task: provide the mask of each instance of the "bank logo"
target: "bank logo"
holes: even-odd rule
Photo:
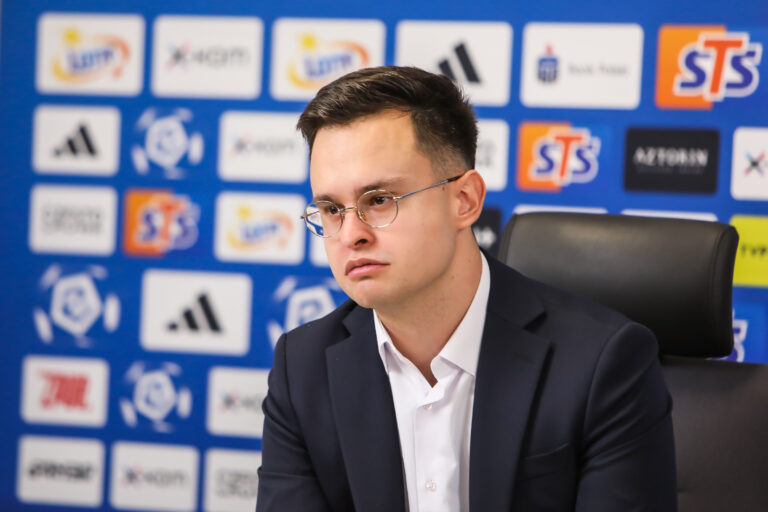
[[[123,378],[123,395],[119,401],[120,411],[125,424],[132,428],[150,429],[156,432],[172,433],[176,425],[190,415],[192,407],[192,394],[183,377],[183,372],[180,366],[171,362],[153,363],[137,361],[130,366]]]
[[[261,406],[267,392],[267,381],[269,370],[263,370],[228,367],[215,367],[210,370],[208,380],[208,389],[207,428],[210,433],[217,435],[250,437],[261,438],[264,419]]]
[[[137,172],[142,175],[159,170],[166,179],[183,179],[188,171],[184,168],[198,165],[202,161],[204,150],[204,140],[202,134],[193,127],[193,113],[189,109],[178,108],[164,115],[156,108],[148,108],[140,117],[135,126],[135,131],[141,141],[132,146],[131,155],[134,166]]]
[[[142,282],[140,342],[144,349],[154,351],[186,352],[229,355],[243,355],[248,351],[250,343],[250,323],[252,284],[250,277],[245,274],[154,270],[145,271]]]
[[[98,359],[56,357],[26,356],[23,365],[22,400],[21,415],[25,422],[36,423],[98,427],[105,426],[107,415],[108,380],[108,367],[105,361]]]
[[[205,474],[203,496],[204,503],[203,508],[207,511],[230,510],[250,510],[254,508],[258,487],[258,477],[257,468],[261,466],[261,452],[218,449],[208,449],[205,454]]]
[[[306,235],[300,219],[307,202],[303,196],[290,194],[273,194],[224,192],[218,195],[216,205],[215,255],[219,260],[230,261],[287,264],[298,264],[303,261]]]
[[[384,61],[385,26],[378,20],[345,20],[282,18],[275,21],[273,42],[271,92],[272,96],[281,100],[307,100],[313,98],[319,88],[337,78],[352,71],[362,68],[382,65]]]
[[[527,23],[523,32],[523,54],[520,97],[523,104],[530,107],[596,108],[616,109],[635,109],[639,105],[640,99],[642,64],[643,30],[638,24],[542,23]]]
[[[551,83],[556,81],[558,77],[559,63],[559,59],[554,53],[551,44],[547,44],[545,48],[544,54],[539,57],[537,61],[537,77],[540,82],[547,83]]]
[[[503,106],[508,103],[511,77],[512,45],[512,26],[502,22],[455,22],[401,21],[397,26],[395,61],[397,65],[410,65],[445,75],[460,85],[475,105]]]
[[[18,499],[25,503],[31,503],[94,507],[100,507],[102,503],[102,492],[104,476],[104,448],[101,441],[93,439],[83,439],[67,437],[48,437],[25,435],[19,439],[16,490]]]
[[[184,195],[178,195],[166,190],[129,190],[126,194],[124,205],[123,249],[126,254],[140,256],[161,256],[170,251],[190,249],[197,241],[200,212],[199,206]]]
[[[110,503],[114,508],[159,511],[169,510],[178,511],[196,509],[199,452],[191,446],[126,442],[113,443],[111,456]]]
[[[266,325],[268,338],[273,348],[282,334],[308,322],[321,318],[331,312],[347,298],[333,278],[315,279],[303,278],[289,275],[282,280],[270,297],[269,304],[270,318]]]
[[[754,93],[759,83],[758,65],[761,61],[763,44],[752,40],[749,32],[730,32],[723,26],[683,26],[667,25],[660,28],[659,36],[656,93],[656,103],[659,108],[680,109],[711,109],[714,103],[722,102],[727,98],[747,97]]]
[[[117,197],[112,187],[94,187],[51,185],[35,185],[31,191],[30,206],[29,245],[32,252],[39,253],[80,254],[99,256],[108,256],[114,252],[115,241]]]
[[[252,17],[185,16],[159,16],[154,23],[154,39],[152,69],[152,91],[156,96],[169,97],[198,97],[252,99],[257,97],[260,91],[263,26],[260,19]]]
[[[506,121],[500,120],[483,119],[478,121],[478,135],[475,166],[482,176],[489,191],[501,191],[507,187],[508,165],[509,128]]]
[[[117,109],[109,107],[72,107],[48,105],[40,105],[34,111],[32,166],[36,173],[93,176],[113,176],[118,170],[120,128],[120,114]]]
[[[220,129],[218,171],[220,179],[232,181],[302,183],[307,179],[308,159],[308,150],[302,137],[295,127],[299,114],[289,113],[262,113],[239,111],[227,111],[220,118]]]
[[[38,22],[36,85],[40,93],[121,95],[132,96],[138,95],[142,88],[144,19],[135,15],[106,15],[45,13],[41,16]]]
[[[120,322],[121,304],[119,298],[107,285],[108,273],[104,267],[92,265],[74,270],[65,268],[58,264],[51,264],[38,281],[37,290],[41,304],[33,308],[33,320],[38,337],[43,343],[48,344],[65,339],[82,348],[94,346],[94,339],[102,339],[117,329]]]
[[[524,122],[519,125],[517,183],[519,190],[545,192],[560,192],[562,188],[575,184],[585,184],[594,180],[598,172],[598,158],[601,148],[601,139],[593,134],[586,128],[573,127],[567,123],[552,123]]]
[[[768,216],[736,215],[731,218],[730,224],[735,227],[739,235],[739,245],[737,251],[734,272],[734,285],[741,286],[749,286],[768,287]]]
[[[719,154],[719,132],[715,130],[687,130],[628,128],[626,136],[624,182],[625,189],[635,191],[651,191],[708,194],[714,194],[717,189]]]
[[[735,199],[746,200],[768,200],[768,127],[740,127],[734,131],[731,173],[731,194]]]

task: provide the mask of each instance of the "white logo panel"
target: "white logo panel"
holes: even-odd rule
[[[274,98],[282,100],[311,100],[320,87],[343,75],[361,68],[384,65],[385,25],[377,20],[353,19],[330,19],[280,18],[273,25],[271,93]]]
[[[247,181],[301,183],[307,179],[308,159],[308,150],[302,137],[296,128],[298,114],[229,111],[222,115],[220,121],[219,162],[219,175],[222,180],[235,181]]]
[[[118,109],[110,107],[76,107],[41,105],[36,108],[34,116],[33,149],[33,168],[37,173],[94,176],[111,176],[117,173],[118,167],[120,140],[120,113]]]
[[[267,381],[269,371],[252,369],[220,367],[213,367],[209,373],[208,392],[207,429],[213,434],[261,438],[264,419],[261,406],[266,395],[268,386]]]
[[[316,266],[321,267],[329,267],[329,262],[323,239],[314,235],[310,235],[310,254],[309,254],[311,263]]]
[[[196,507],[199,452],[193,447],[189,446],[123,442],[117,442],[113,444],[111,457],[110,502],[113,507],[120,509],[134,509],[156,511],[194,511]]]
[[[23,362],[22,408],[21,415],[25,422],[100,427],[105,425],[107,416],[108,379],[109,368],[105,361],[97,359],[27,356]]]
[[[634,109],[639,105],[641,85],[643,30],[639,25],[632,24],[527,23],[523,33],[523,54],[521,78],[521,102],[528,107],[548,107]]]
[[[733,142],[733,150],[731,176],[731,194],[735,199],[744,200],[768,200],[768,127],[741,127],[734,131]]]
[[[261,464],[261,452],[218,449],[208,449],[205,454],[204,512],[253,511],[256,500],[258,487],[258,475],[257,470]]]
[[[667,218],[684,219],[704,221],[717,222],[717,217],[714,213],[704,212],[693,212],[679,211],[657,210],[632,209],[626,209],[621,212],[624,215],[644,217]]]
[[[17,485],[17,496],[21,502],[93,507],[99,507],[102,503],[104,448],[101,441],[95,440],[58,437],[22,436],[19,442]]]
[[[30,205],[29,245],[32,251],[38,253],[82,254],[107,256],[114,252],[115,242],[117,198],[114,189],[107,187],[90,187],[47,185],[37,185],[32,189]]]
[[[478,120],[478,136],[476,158],[476,168],[483,177],[488,191],[499,191],[506,188],[508,175],[508,161],[509,127],[505,120]]]
[[[145,350],[236,355],[246,354],[250,344],[250,322],[252,283],[249,275],[202,272],[150,270],[143,273],[140,342]]]
[[[275,194],[223,192],[217,197],[216,210],[215,255],[219,260],[247,262],[286,264],[300,264],[304,257],[306,233],[300,218],[308,202],[303,196],[291,194]]]
[[[156,96],[254,99],[259,95],[261,80],[263,27],[260,19],[251,17],[159,16],[154,24],[154,40],[152,64],[152,91]]]
[[[136,15],[121,15],[46,13],[39,18],[37,40],[36,86],[40,93],[133,96],[138,95],[142,89],[144,50],[144,19]]]
[[[397,24],[396,49],[396,65],[410,65],[448,76],[458,83],[468,95],[474,105],[504,106],[509,102],[510,90],[513,28],[505,22],[450,22],[404,21]]]

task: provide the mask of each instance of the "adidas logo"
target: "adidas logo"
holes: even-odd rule
[[[465,43],[461,43],[454,47],[454,52],[457,59],[467,81],[473,83],[479,84],[481,80],[470,58]],[[452,80],[456,82],[457,79],[448,57],[437,63],[441,73]]]
[[[69,136],[62,144],[54,149],[54,156],[59,157],[65,154],[75,156],[79,156],[83,154],[87,154],[93,157],[97,156],[97,150],[93,142],[92,138],[86,125],[80,124],[73,135]]]
[[[168,322],[167,327],[168,331],[177,332],[184,330],[199,332],[204,329],[216,333],[222,333],[222,328],[214,312],[206,293],[203,293],[197,297],[195,304],[184,310],[179,320]]]

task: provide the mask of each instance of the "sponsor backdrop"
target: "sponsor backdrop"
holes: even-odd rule
[[[735,277],[733,360],[768,363],[768,56],[768,8],[763,0],[742,1],[739,9],[714,0],[606,5],[602,2],[402,2],[250,2],[51,1],[2,3],[0,117],[0,237],[3,413],[0,506],[1,510],[124,510],[251,510],[256,499],[263,401],[275,341],[285,331],[328,312],[345,299],[329,272],[322,243],[308,234],[299,218],[310,197],[307,150],[294,128],[298,113],[319,87],[348,70],[389,63],[417,65],[449,76],[462,86],[475,105],[481,127],[477,163],[488,184],[487,208],[474,230],[481,245],[494,249],[500,228],[512,213],[548,209],[694,218],[732,223],[741,234]]]

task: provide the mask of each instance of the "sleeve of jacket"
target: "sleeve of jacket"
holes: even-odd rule
[[[284,334],[276,344],[273,367],[268,377],[268,392],[262,406],[265,417],[262,440],[262,464],[258,471],[259,479],[256,512],[284,512],[288,511],[325,512],[330,510],[319,484],[305,444],[300,426],[292,405],[289,386],[286,341]]]
[[[577,512],[610,511],[645,511],[664,512],[677,510],[676,468],[671,413],[672,404],[658,359],[658,345],[651,331],[637,323],[628,323],[619,329],[604,346],[595,367],[585,415],[581,473],[576,508]]]

